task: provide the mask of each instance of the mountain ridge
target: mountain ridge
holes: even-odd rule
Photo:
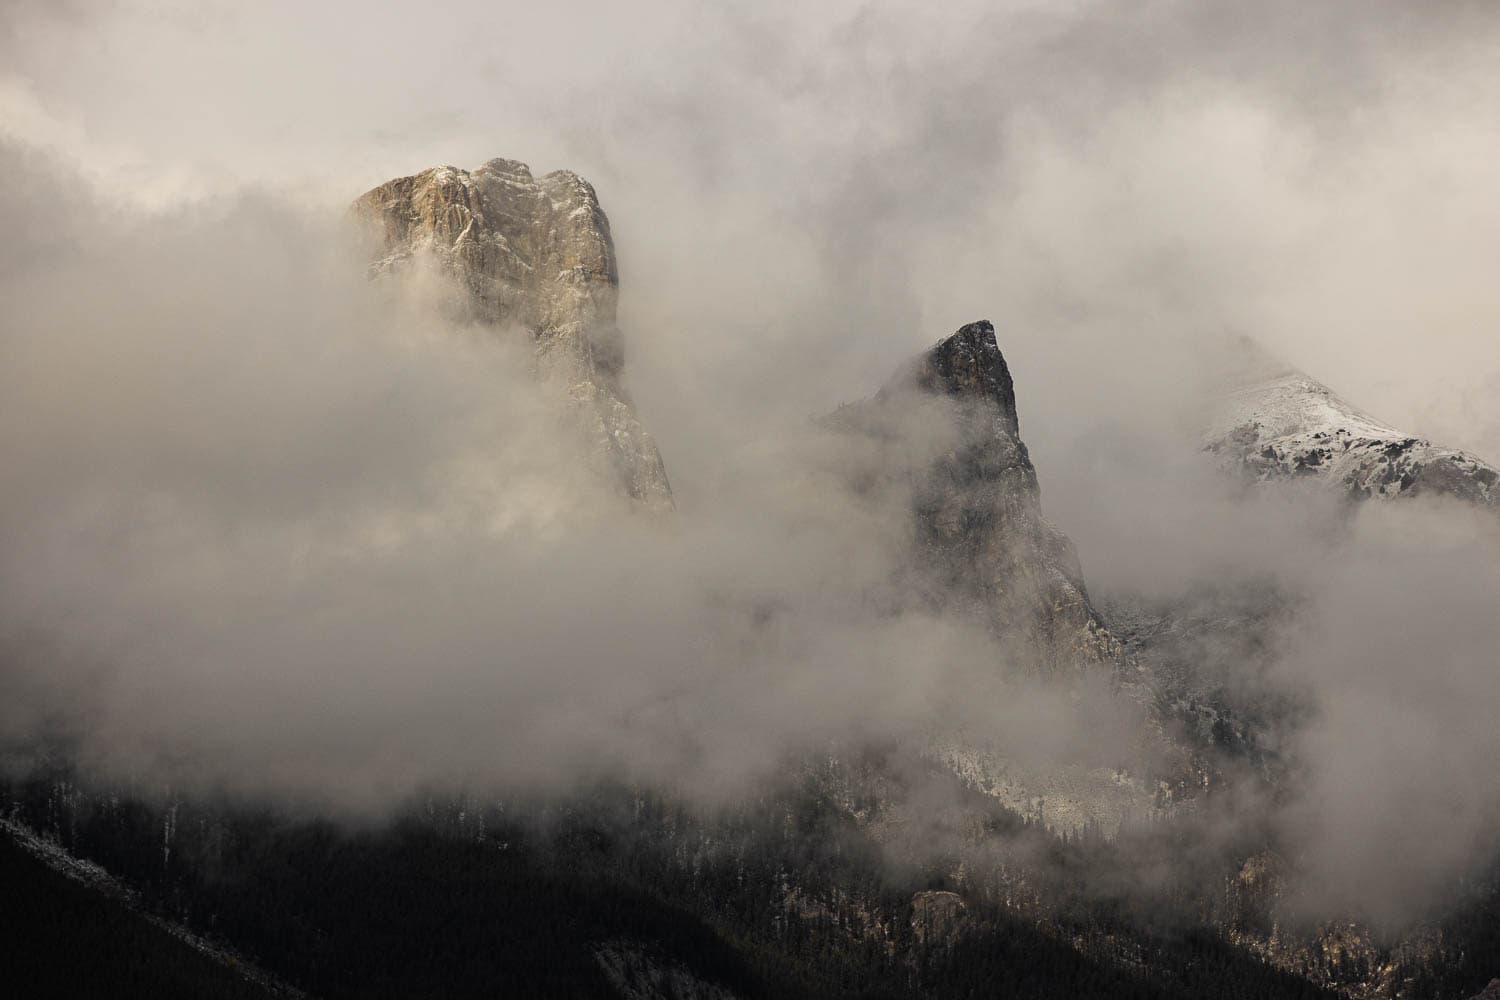
[[[1442,495],[1500,512],[1500,470],[1469,452],[1440,445],[1389,426],[1352,405],[1316,378],[1254,355],[1227,387],[1225,398],[1203,435],[1202,449],[1216,456],[1224,468],[1257,483],[1298,478],[1319,482],[1344,493],[1352,501]],[[1244,352],[1259,352],[1247,346]]]

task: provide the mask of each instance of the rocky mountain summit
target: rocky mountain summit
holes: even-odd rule
[[[366,231],[372,276],[402,273],[429,265],[453,284],[448,307],[455,318],[504,330],[518,327],[532,339],[539,375],[561,381],[587,434],[622,490],[647,509],[672,509],[672,494],[657,446],[638,418],[622,385],[623,339],[615,319],[619,279],[609,223],[589,182],[569,171],[556,171],[535,179],[525,163],[494,158],[472,172],[444,165],[390,181],[357,198],[350,210]]]
[[[1352,500],[1424,496],[1447,496],[1500,510],[1500,470],[1465,452],[1441,446],[1383,424],[1349,404],[1320,381],[1258,357],[1233,382],[1223,406],[1204,437],[1204,449],[1218,456],[1226,467],[1260,481],[1299,478],[1322,482],[1347,494]]]
[[[963,327],[899,370],[872,398],[843,407],[829,418],[830,424],[862,439],[867,446],[856,450],[855,488],[871,490],[896,482],[910,490],[916,519],[911,583],[934,606],[967,608],[984,617],[996,635],[1021,643],[1045,670],[1118,661],[1119,648],[1089,601],[1072,541],[1042,516],[1037,472],[1021,439],[1014,384],[990,321],[977,321]]]
[[[1111,760],[1019,760],[995,744],[991,734],[945,729],[934,733],[925,754],[973,788],[1058,830],[1116,829],[1127,820],[1159,813],[1202,780],[1190,753],[1165,733],[1137,664],[1127,655],[1090,600],[1073,542],[1043,516],[1037,472],[1021,437],[1014,382],[990,321],[967,324],[902,367],[871,398],[839,408],[825,422],[850,438],[851,488],[869,495],[893,493],[909,501],[912,513],[910,550],[897,591],[925,607],[978,620],[1000,641],[1005,665],[1071,691],[1081,712],[1087,690],[1100,716],[1134,733],[1128,750]]]

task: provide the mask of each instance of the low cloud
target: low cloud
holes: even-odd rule
[[[1090,740],[1050,692],[1005,679],[1002,653],[970,624],[938,615],[873,616],[863,595],[888,580],[906,530],[901,496],[854,504],[839,485],[840,446],[818,437],[807,418],[869,393],[902,361],[967,320],[990,317],[1016,377],[1022,431],[1039,469],[1045,511],[1075,539],[1094,593],[1162,601],[1216,586],[1263,585],[1294,603],[1243,686],[1291,692],[1310,712],[1287,746],[1301,770],[1294,804],[1276,819],[1317,896],[1390,915],[1441,897],[1493,824],[1494,598],[1490,529],[1455,510],[1365,508],[1350,529],[1328,497],[1243,494],[1202,464],[1195,438],[1227,337],[1247,333],[1389,422],[1496,459],[1497,310],[1488,266],[1500,245],[1494,190],[1500,21],[1487,3],[1323,5],[1191,3],[958,4],[937,20],[912,7],[764,5],[750,14],[665,3],[518,13],[456,2],[412,45],[409,24],[342,5],[8,5],[0,37],[5,184],[0,193],[0,455],[9,473],[0,515],[1,736],[12,746],[59,736],[107,771],[379,811],[424,781],[568,781],[600,770],[731,789],[798,745],[955,719],[1073,755]],[[367,283],[344,250],[338,212],[359,188],[440,162],[474,165],[497,154],[580,171],[597,185],[620,248],[628,384],[667,461],[682,515],[666,524],[632,516],[596,487],[555,397],[532,381],[524,343],[433,319],[432,290]],[[1235,671],[1242,649],[1204,648],[1205,669]]]
[[[996,642],[977,625],[888,594],[910,534],[908,496],[848,492],[849,442],[808,422],[746,437],[708,469],[684,468],[680,481],[702,476],[710,497],[679,518],[648,517],[603,485],[565,407],[566,392],[533,376],[525,333],[445,323],[428,281],[366,282],[335,219],[310,218],[270,198],[242,198],[153,219],[113,222],[57,172],[51,208],[85,223],[43,260],[15,260],[3,278],[12,303],[4,349],[0,451],[16,482],[0,512],[3,667],[9,698],[0,732],[12,750],[60,739],[97,773],[187,789],[216,788],[368,812],[393,808],[422,787],[521,785],[554,789],[605,775],[729,796],[794,753],[835,740],[913,736],[939,720],[982,727],[1027,756],[1098,754],[1098,741],[1070,723],[1065,699],[1012,675]]]
[[[1500,779],[1492,765],[1499,754],[1500,624],[1493,612],[1500,589],[1500,528],[1492,514],[1455,505],[1377,505],[1362,507],[1351,536],[1310,573],[1311,603],[1280,667],[1316,690],[1316,716],[1300,735],[1294,753],[1304,764],[1295,801],[1284,818],[1290,842],[1302,852],[1295,864],[1310,880],[1301,887],[1302,903],[1326,912],[1344,905],[1391,922],[1440,908],[1475,862],[1499,851]]]

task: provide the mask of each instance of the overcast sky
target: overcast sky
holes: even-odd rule
[[[1500,304],[1491,275],[1500,254],[1500,75],[1500,12],[1476,2],[1038,2],[925,4],[831,2],[728,5],[674,2],[560,4],[8,0],[0,40],[0,128],[76,164],[118,198],[158,206],[255,185],[334,208],[382,180],[444,162],[472,167],[497,154],[592,178],[616,226],[640,402],[674,452],[705,444],[670,438],[685,372],[732,410],[765,371],[744,372],[739,342],[752,337],[765,367],[803,351],[807,381],[786,386],[786,406],[815,412],[831,397],[858,394],[916,346],[981,315],[994,320],[1029,397],[1033,444],[1045,458],[1072,445],[1053,398],[1104,391],[1142,354],[1157,364],[1164,345],[1234,331],[1252,335],[1390,422],[1456,445],[1500,455]]]

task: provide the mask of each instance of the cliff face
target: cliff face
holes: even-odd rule
[[[902,479],[914,498],[913,584],[933,606],[965,607],[983,616],[999,637],[1024,643],[1045,669],[1117,662],[1120,651],[1088,599],[1076,554],[1070,540],[1042,516],[1036,471],[1021,439],[1013,381],[989,321],[968,324],[901,369],[873,398],[840,409],[829,422],[874,443],[861,452],[870,462],[856,471],[856,482],[867,486]],[[942,434],[929,433],[926,446],[913,445],[912,434],[940,426]]]
[[[618,274],[609,224],[592,187],[576,174],[560,170],[535,179],[524,163],[495,158],[472,172],[444,166],[387,182],[356,199],[351,210],[368,233],[372,276],[403,272],[425,258],[454,283],[453,309],[459,318],[500,328],[519,327],[532,337],[539,373],[562,380],[583,426],[623,491],[649,509],[671,509],[672,495],[657,446],[641,424],[621,384],[624,354],[616,317]]]

